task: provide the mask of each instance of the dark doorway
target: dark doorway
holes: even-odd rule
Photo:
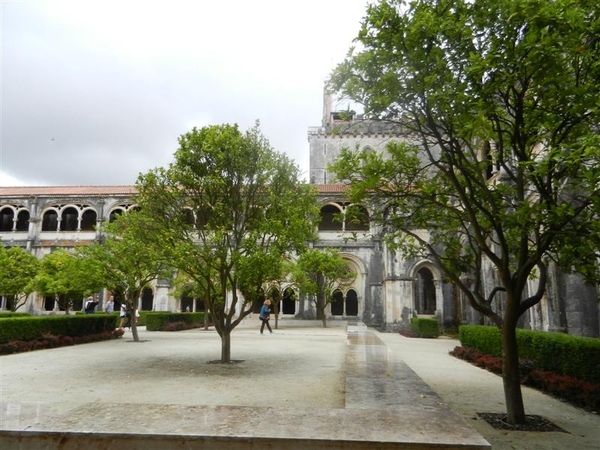
[[[74,207],[68,207],[63,210],[61,216],[61,231],[77,231],[79,223],[79,219],[78,212]]]
[[[142,295],[141,310],[146,311],[152,311],[153,309],[153,292],[151,288],[144,288]]]
[[[51,311],[54,309],[55,305],[55,298],[52,296],[46,296],[48,297],[44,297],[44,310],[47,311]]]
[[[417,272],[415,307],[418,314],[434,314],[436,309],[436,298],[435,287],[432,274],[430,270],[426,268],[422,268]]]
[[[333,294],[332,296],[331,311],[332,316],[343,316],[344,310],[344,301],[342,292],[338,290],[336,290]]]
[[[358,316],[358,297],[356,292],[352,289],[347,292],[346,297],[346,316]]]
[[[184,296],[181,299],[181,304],[180,309],[181,307],[181,312],[188,312],[186,311],[192,312],[193,310],[193,301],[194,299],[192,297]]]
[[[3,208],[0,212],[0,231],[4,232],[13,231],[14,222],[13,217],[14,219],[14,211],[10,208]]]
[[[58,223],[58,213],[54,210],[49,210],[44,213],[42,221],[42,231],[57,231]]]
[[[294,292],[292,288],[288,288],[284,291],[284,295],[282,301],[282,314],[296,314],[296,297]]]
[[[16,227],[16,231],[28,231],[29,227],[29,220],[30,216],[29,211],[25,210],[20,210],[22,211],[19,211],[17,216],[18,218]]]
[[[95,229],[97,216],[96,212],[93,210],[88,209],[82,213],[81,227],[80,227],[82,231],[92,231]]]
[[[340,209],[332,205],[326,205],[321,208],[320,214],[321,219],[318,227],[319,231],[329,231],[342,230],[342,222],[340,218],[341,213]]]

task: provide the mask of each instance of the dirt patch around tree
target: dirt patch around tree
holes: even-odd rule
[[[524,424],[511,424],[507,422],[507,415],[500,413],[476,413],[478,417],[484,420],[493,427],[497,429],[516,431],[557,432],[561,432],[568,433],[568,432],[544,418],[538,415],[526,415],[525,422]]]

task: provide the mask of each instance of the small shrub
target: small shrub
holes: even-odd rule
[[[6,355],[14,353],[14,347],[10,344],[12,343],[2,343],[4,344],[0,344],[0,355]]]
[[[47,342],[47,347],[50,348],[58,347],[60,345],[60,341],[59,337],[49,333],[45,333],[43,334],[42,335],[42,339]]]
[[[164,330],[165,331],[179,331],[189,329],[192,327],[190,325],[184,322],[170,322],[165,325]]]
[[[60,345],[63,346],[70,346],[75,344],[75,343],[74,339],[70,336],[61,336],[59,340],[60,340]]]
[[[440,334],[438,321],[436,319],[424,318],[412,318],[411,321],[411,330],[415,333],[422,338],[437,338]]]
[[[403,328],[405,327],[398,329],[399,334],[406,337],[411,338],[416,338],[420,336],[415,332],[408,328]]]
[[[123,336],[125,332],[123,329],[116,329],[112,331],[112,337],[115,338],[119,338]]]

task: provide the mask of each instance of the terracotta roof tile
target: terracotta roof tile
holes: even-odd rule
[[[137,192],[134,185],[108,185],[106,186],[46,186],[0,187],[0,197],[29,197],[36,196],[40,197],[65,196],[96,196],[119,195],[133,195]],[[343,193],[348,187],[342,184],[313,184],[321,194]]]
[[[321,194],[326,194],[341,193],[345,192],[348,188],[348,186],[343,184],[314,184],[314,185]]]
[[[122,185],[118,186],[43,186],[21,187],[0,187],[0,196],[7,197],[20,197],[43,196],[95,196],[118,195],[132,195],[136,193],[135,187],[131,185]]]

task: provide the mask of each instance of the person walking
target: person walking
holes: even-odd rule
[[[271,303],[269,299],[265,300],[261,308],[259,315],[259,317],[262,322],[262,324],[260,329],[260,333],[262,336],[265,325],[266,325],[271,335],[273,332],[271,328],[269,323],[270,315],[270,307]]]
[[[120,309],[120,318],[119,329],[122,330],[127,324],[129,315],[127,309],[126,304],[122,302]]]
[[[111,294],[109,297],[104,309],[105,312],[110,314],[114,312],[114,296]]]

